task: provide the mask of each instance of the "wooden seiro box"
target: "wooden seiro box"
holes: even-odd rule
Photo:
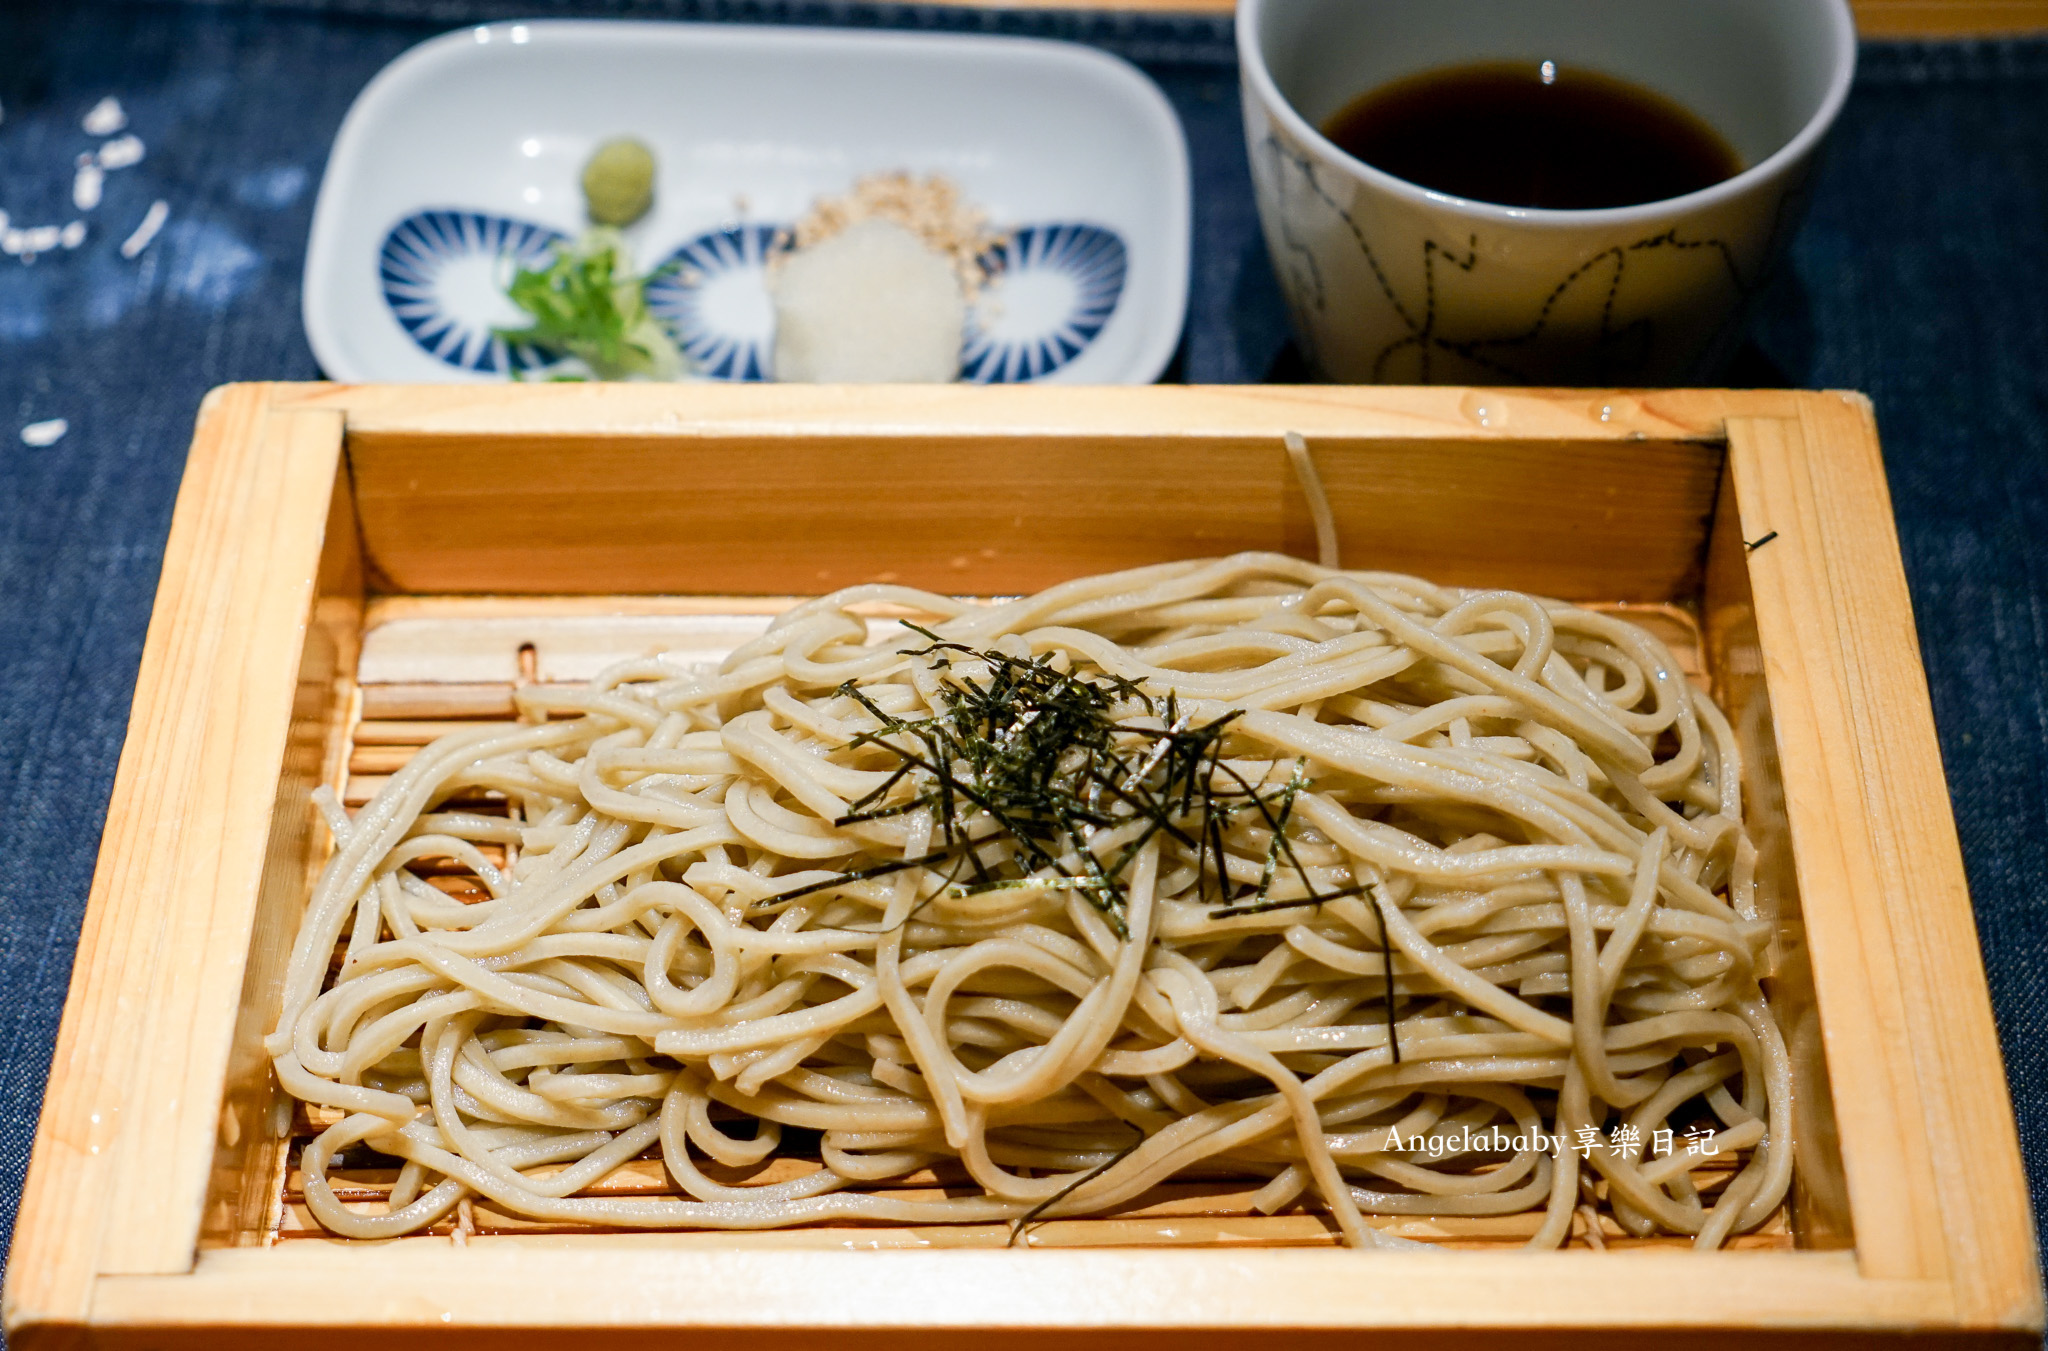
[[[2041,1293],[2024,1179],[1870,411],[1856,394],[1245,388],[1039,389],[556,385],[489,389],[247,385],[218,389],[203,406],[175,516],[6,1281],[6,1329],[15,1347],[687,1344],[730,1346],[1024,1345],[1053,1332],[1085,1345],[1565,1345],[1837,1343],[1905,1335],[2016,1348],[2039,1345]],[[327,848],[307,796],[323,780],[356,801],[451,719],[508,715],[514,681],[576,678],[608,654],[700,644],[791,597],[879,577],[962,594],[1010,594],[1092,571],[1251,548],[1313,553],[1310,517],[1280,444],[1287,429],[1307,435],[1335,510],[1346,563],[1616,606],[1664,632],[1749,743],[1755,828],[1782,904],[1775,1000],[1800,1066],[1798,1184],[1785,1211],[1733,1252],[1579,1231],[1565,1252],[1516,1253],[1512,1223],[1388,1221],[1454,1251],[1391,1255],[1342,1251],[1315,1214],[1249,1215],[1227,1179],[1167,1191],[1115,1219],[1053,1221],[1008,1250],[1002,1230],[850,1227],[767,1234],[562,1232],[478,1207],[457,1230],[360,1245],[319,1236],[297,1206],[291,1140],[319,1123],[281,1098],[260,1050],[299,910]],[[604,1185],[660,1190],[658,1163]],[[374,1207],[380,1179],[364,1173],[349,1196]]]

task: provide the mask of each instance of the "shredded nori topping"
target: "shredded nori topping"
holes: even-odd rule
[[[1139,683],[1107,672],[1060,669],[1051,653],[1025,659],[951,642],[915,625],[906,626],[932,641],[906,654],[945,674],[939,711],[924,718],[898,718],[883,711],[852,681],[837,690],[863,708],[877,725],[852,737],[848,747],[873,746],[901,760],[888,777],[834,822],[841,827],[929,810],[941,844],[922,856],[859,869],[777,896],[777,901],[925,865],[947,868],[955,895],[974,895],[1036,882],[1081,891],[1121,937],[1128,937],[1126,873],[1147,843],[1162,834],[1189,850],[1199,865],[1197,896],[1214,902],[1216,919],[1310,905],[1368,892],[1366,884],[1319,892],[1296,854],[1289,830],[1296,798],[1312,785],[1302,760],[1283,784],[1252,783],[1223,757],[1225,741],[1241,709],[1198,724],[1171,693],[1158,699]],[[1226,872],[1225,834],[1238,813],[1253,812],[1270,836],[1259,880],[1251,887],[1234,886]],[[1142,829],[1107,858],[1099,856],[1090,837],[1142,822]],[[1392,956],[1380,911],[1390,1043],[1395,1019]],[[1284,865],[1308,894],[1275,901],[1270,894]],[[997,841],[1012,846],[993,861],[983,857]]]

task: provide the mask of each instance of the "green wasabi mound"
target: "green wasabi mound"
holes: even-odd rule
[[[644,143],[629,137],[617,137],[601,144],[586,163],[581,179],[590,218],[596,224],[617,227],[627,226],[642,217],[652,205],[655,167],[654,154]]]

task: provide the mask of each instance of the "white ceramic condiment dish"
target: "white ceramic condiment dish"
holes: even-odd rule
[[[304,323],[314,353],[329,376],[342,381],[499,381],[538,358],[493,338],[491,328],[523,321],[499,290],[514,258],[532,262],[585,225],[579,179],[584,160],[603,139],[630,134],[651,146],[658,160],[655,207],[628,234],[641,266],[679,262],[649,299],[704,376],[763,379],[773,322],[761,275],[763,249],[821,195],[843,193],[868,172],[943,173],[1012,238],[995,255],[1000,279],[977,309],[964,354],[963,379],[1097,384],[1148,383],[1164,370],[1177,344],[1186,304],[1190,222],[1187,151],[1177,118],[1156,85],[1128,63],[1085,46],[1025,39],[644,22],[538,21],[467,28],[423,43],[391,62],[360,93],[338,133],[316,203],[304,281]]]

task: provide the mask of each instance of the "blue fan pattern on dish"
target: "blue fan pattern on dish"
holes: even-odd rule
[[[766,267],[783,227],[750,223],[705,233],[681,246],[662,263],[644,291],[649,310],[669,331],[695,371],[714,380],[766,381],[772,352],[774,317],[766,280]]]
[[[395,319],[421,349],[452,367],[483,373],[509,372],[547,364],[555,354],[526,345],[510,345],[493,333],[495,326],[519,327],[525,318],[502,293],[514,267],[536,268],[544,266],[554,245],[566,238],[561,232],[528,222],[475,211],[431,208],[405,218],[387,234],[378,258],[382,293]]]
[[[1038,380],[1066,366],[1094,341],[1108,321],[1121,297],[1128,271],[1127,249],[1116,232],[1089,224],[1063,223],[1020,227],[983,257],[993,282],[971,316],[962,362],[961,380],[978,383],[1012,383]]]
[[[563,234],[547,227],[477,212],[433,209],[408,217],[388,234],[379,260],[384,294],[394,316],[421,348],[451,366],[482,373],[511,372],[546,364],[555,354],[528,346],[510,346],[491,331],[522,322],[501,292],[513,266],[540,267]],[[969,316],[960,379],[980,384],[1041,380],[1069,364],[1095,340],[1115,311],[1128,275],[1128,251],[1116,232],[1086,223],[1058,223],[1021,226],[983,257],[992,281]],[[697,373],[720,381],[760,381],[770,378],[774,314],[766,283],[767,263],[785,226],[748,223],[705,233],[678,247],[657,267],[646,291],[649,310],[669,330]]]

